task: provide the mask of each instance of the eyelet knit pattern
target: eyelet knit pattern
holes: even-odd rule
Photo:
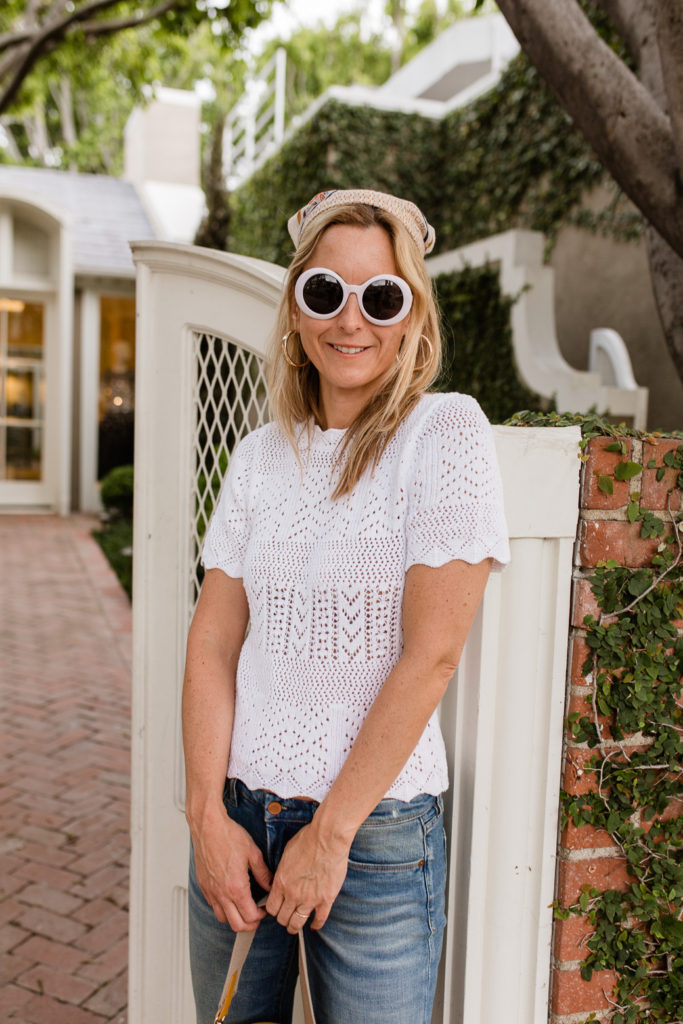
[[[235,451],[203,548],[203,565],[243,580],[250,610],[250,630],[242,648],[237,674],[235,715],[228,771],[251,788],[269,789],[283,797],[299,795],[321,800],[332,785],[374,699],[402,653],[402,603],[406,571],[415,563],[436,567],[458,558],[474,564],[491,556],[498,571],[509,559],[501,487],[490,425],[474,398],[458,394],[425,395],[398,429],[373,472],[366,472],[352,493],[333,501],[336,455],[344,430],[303,431],[300,443],[301,467],[286,437],[271,423],[247,436]],[[408,801],[419,793],[440,794],[448,785],[444,746],[435,712],[406,765],[386,795]]]

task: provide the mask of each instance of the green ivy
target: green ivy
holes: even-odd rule
[[[519,382],[514,362],[510,314],[514,299],[501,295],[498,272],[490,266],[477,268],[465,267],[462,271],[439,275],[433,280],[441,315],[444,352],[443,372],[437,384],[437,390],[466,392],[475,396],[492,422],[499,423],[522,406],[541,409],[542,399]]]
[[[542,231],[552,243],[561,225],[571,222],[621,238],[639,235],[643,223],[612,185],[604,170],[528,60],[521,54],[510,63],[496,86],[480,98],[440,120],[327,100],[232,197],[231,249],[286,265],[293,251],[285,220],[317,191],[326,188],[373,188],[406,196],[418,203],[437,230],[437,251],[447,251],[477,239],[517,226]],[[584,205],[584,196],[600,183],[612,191],[607,204],[596,212]]]
[[[683,674],[683,642],[676,625],[683,615],[682,515],[669,508],[660,515],[639,508],[640,494],[633,493],[628,504],[628,520],[641,523],[640,537],[660,539],[650,566],[630,570],[610,560],[598,565],[589,581],[600,612],[599,617],[585,616],[584,625],[589,655],[581,669],[590,686],[586,711],[569,714],[567,726],[574,741],[585,743],[596,752],[583,770],[591,774],[592,790],[582,795],[561,792],[563,827],[570,819],[576,826],[589,825],[607,832],[622,854],[632,883],[628,889],[601,891],[585,885],[577,903],[565,908],[555,903],[556,918],[565,919],[574,913],[586,915],[594,928],[580,972],[586,981],[597,971],[612,970],[618,975],[614,990],[609,994],[611,1024],[683,1021],[683,924],[681,906],[683,895],[683,818],[671,812],[680,796],[683,770],[683,708],[681,704],[681,678]],[[655,440],[654,436],[607,423],[596,416],[541,414],[526,411],[508,421],[517,425],[581,425],[584,447],[589,438],[606,434],[614,439],[606,448],[623,456],[612,474],[616,480],[629,480],[643,469],[626,458],[625,437]],[[652,458],[646,466],[661,480],[666,469],[676,469],[674,492],[683,490],[683,447],[666,451],[660,464]],[[635,736],[639,743],[627,748],[621,742]]]
[[[322,188],[372,188],[411,197],[436,227],[437,251],[447,251],[477,239],[517,226],[542,231],[551,245],[562,224],[576,223],[623,238],[639,234],[641,219],[627,208],[602,168],[527,59],[520,55],[508,66],[496,88],[440,121],[406,113],[351,106],[328,99],[231,198],[230,250],[287,266],[294,251],[286,227],[288,217]],[[539,411],[545,403],[520,382],[514,365],[509,326],[510,298],[501,296],[492,269],[438,277],[437,291],[443,313],[447,369],[439,387],[470,392],[479,400],[490,418],[496,423],[521,407]],[[594,211],[581,205],[586,194],[598,183],[612,189],[613,196],[602,210]]]

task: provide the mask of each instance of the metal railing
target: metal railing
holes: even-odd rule
[[[284,138],[285,124],[286,55],[284,48],[279,48],[260,74],[249,82],[247,89],[226,119],[224,142],[224,154],[227,188],[234,188],[247,178],[259,163],[278,147]]]

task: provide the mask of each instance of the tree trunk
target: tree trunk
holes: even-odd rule
[[[683,254],[683,207],[680,201],[680,174],[670,121],[643,84],[599,37],[575,0],[566,0],[562,3],[549,3],[545,0],[498,0],[499,6],[524,50],[602,162],[628,196],[675,250]]]
[[[651,225],[646,225],[646,237],[653,290],[668,349],[679,376],[683,382],[683,261]]]
[[[64,140],[69,147],[75,147],[78,141],[78,136],[75,123],[71,85],[69,78],[63,75],[59,80],[57,84],[51,87],[52,96],[57,106],[60,118],[62,133]],[[72,157],[69,162],[69,170],[74,171],[78,169]]]

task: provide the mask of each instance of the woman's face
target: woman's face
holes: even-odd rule
[[[410,314],[398,323],[387,326],[374,325],[364,318],[356,294],[350,294],[342,310],[331,319],[321,320],[310,317],[294,303],[292,317],[294,328],[299,331],[304,351],[319,373],[320,383],[320,397],[327,427],[347,427],[375,393],[395,361],[410,320]],[[386,231],[380,226],[333,225],[324,232],[304,269],[320,267],[332,270],[348,284],[359,285],[377,275],[397,273],[391,241]]]

